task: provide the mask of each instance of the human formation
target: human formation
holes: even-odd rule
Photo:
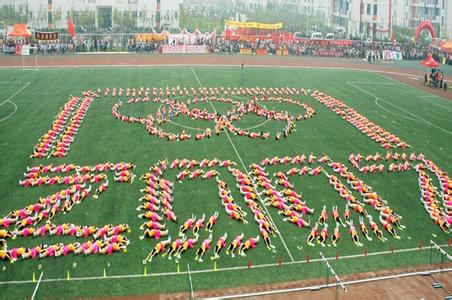
[[[318,157],[312,153],[288,157],[269,157],[250,165],[250,174],[239,170],[232,160],[206,159],[199,160],[176,159],[171,162],[162,160],[151,166],[141,178],[145,183],[137,210],[142,221],[140,239],[152,239],[157,242],[143,262],[147,263],[157,256],[180,259],[188,250],[193,249],[196,260],[202,262],[208,252],[213,260],[219,259],[222,253],[233,257],[237,254],[244,256],[261,242],[272,252],[277,252],[271,238],[280,234],[269,216],[266,206],[277,210],[283,220],[309,232],[306,241],[312,247],[316,243],[323,247],[329,242],[336,247],[347,227],[347,234],[356,246],[363,247],[363,240],[371,241],[375,238],[385,243],[388,234],[394,238],[400,239],[399,231],[403,231],[402,217],[395,212],[385,200],[354,174],[342,163],[334,161],[326,155]],[[96,198],[109,188],[107,172],[113,173],[113,181],[132,183],[135,176],[133,163],[107,163],[93,165],[57,164],[41,165],[28,168],[18,185],[31,188],[49,185],[65,187],[61,190],[21,209],[12,211],[0,219],[0,257],[11,262],[21,259],[65,256],[69,254],[109,254],[126,249],[130,241],[122,234],[131,229],[127,224],[96,226],[67,223],[57,224],[52,222],[57,213],[68,213],[91,195]],[[348,158],[352,166],[361,173],[380,172],[380,165],[388,172],[416,171],[419,176],[419,185],[422,205],[435,223],[445,232],[449,232],[452,219],[451,187],[452,182],[446,173],[422,154],[388,152],[384,154],[377,153],[365,156],[353,153]],[[208,215],[192,216],[184,220],[179,218],[174,209],[174,193],[175,182],[182,184],[188,180],[210,180],[217,186],[218,200],[225,212],[215,211]],[[329,208],[325,204],[321,210],[315,211],[301,192],[297,192],[291,179],[295,176],[324,176],[344,203]],[[258,226],[259,234],[247,237],[242,233],[232,237],[225,231],[215,241],[214,234],[218,218],[227,218],[233,222],[246,224],[249,212]],[[85,240],[66,244],[60,243],[22,247],[8,247],[8,240],[20,237],[31,238],[45,236],[73,236]],[[231,174],[247,208],[241,206],[232,195],[231,187],[221,177],[222,171]],[[170,222],[176,223],[179,229],[177,237],[171,236],[167,226]],[[440,184],[440,189],[435,186],[429,174],[435,175]],[[166,172],[175,171],[173,180],[168,179]],[[373,210],[378,214],[375,219],[368,211]],[[270,167],[280,170],[270,174]],[[353,219],[351,214],[356,214],[359,220]],[[353,194],[359,193],[361,200]]]
[[[365,238],[372,241],[366,223],[367,219],[369,226],[378,239],[385,241],[383,233],[366,210],[364,206],[369,205],[379,213],[379,222],[387,232],[395,238],[400,238],[394,228],[405,229],[400,223],[401,216],[397,215],[378,194],[372,191],[371,187],[351,173],[342,163],[334,162],[326,155],[318,158],[312,153],[308,156],[304,155],[266,158],[259,164],[251,165],[257,184],[264,189],[261,193],[266,196],[266,204],[278,209],[278,213],[284,216],[283,220],[294,224],[301,228],[311,228],[307,240],[308,245],[313,246],[315,241],[324,246],[327,239],[331,234],[331,243],[336,246],[340,236],[340,228],[348,225],[350,237],[357,246],[363,246],[359,239],[358,231],[351,220],[350,211],[359,214],[359,222],[358,227]],[[327,222],[330,215],[327,210],[326,206],[320,211],[315,225],[306,220],[306,215],[314,215],[314,210],[307,205],[302,195],[294,191],[294,186],[289,180],[290,176],[305,176],[303,175],[314,176],[325,175],[330,183],[341,198],[345,200],[345,209],[341,215],[336,204],[331,210],[331,216],[335,224],[332,235]],[[363,201],[359,201],[341,180],[336,176],[327,172],[327,167],[346,180],[351,189],[361,194]],[[267,167],[279,167],[289,165],[290,169],[285,172],[280,171],[273,174],[274,182],[268,177]],[[319,226],[324,226],[320,230]]]
[[[34,147],[33,152],[30,156],[31,158],[62,157],[67,156],[71,145],[94,99],[98,97],[97,93],[90,90],[82,93],[82,97],[76,97],[70,96],[69,101],[63,106],[53,122],[50,129],[42,136]]]
[[[74,164],[46,165],[41,165],[33,167],[27,167],[27,172],[24,173],[24,179],[19,181],[19,185],[30,188],[38,186],[55,185],[62,187],[60,191],[44,197],[40,197],[37,202],[27,205],[20,209],[13,210],[0,219],[0,259],[8,260],[12,263],[20,259],[30,259],[65,256],[70,255],[110,254],[120,251],[125,251],[130,240],[123,234],[131,230],[127,224],[109,224],[99,227],[91,225],[80,225],[69,223],[57,224],[52,221],[58,213],[68,214],[74,206],[80,205],[90,196],[97,198],[107,190],[109,184],[107,172],[114,172],[114,182],[132,182],[135,175],[132,172],[135,164],[122,162],[116,163],[107,162],[94,165],[79,166]],[[43,236],[70,236],[84,240],[67,243],[41,244],[33,246],[27,242],[27,246],[9,247],[8,241],[21,237],[30,238]]]
[[[115,118],[128,123],[139,123],[145,126],[149,134],[171,141],[180,141],[193,139],[198,140],[210,138],[214,135],[219,135],[225,130],[236,135],[256,139],[267,139],[271,136],[270,132],[256,131],[249,129],[242,129],[233,124],[248,114],[254,114],[267,120],[283,121],[286,125],[284,129],[275,133],[275,141],[290,135],[295,129],[295,122],[309,119],[316,114],[315,110],[307,104],[292,98],[300,96],[307,96],[307,91],[293,88],[242,88],[232,87],[187,89],[178,86],[164,89],[158,88],[149,89],[144,87],[137,89],[108,88],[104,95],[113,97],[118,96],[121,100],[122,96],[129,98],[125,103],[132,104],[142,102],[150,102],[160,104],[156,114],[150,114],[146,117],[125,116],[120,109],[124,106],[124,102],[120,100],[112,108],[112,114]],[[178,116],[185,116],[195,120],[206,120],[206,129],[186,127],[191,131],[195,131],[193,135],[184,129],[179,133],[166,132],[161,126],[167,122],[173,122]],[[189,108],[199,103],[228,103],[233,108],[224,114],[220,114],[215,111],[211,112],[205,109]],[[304,114],[299,113],[295,116],[290,115],[287,111],[277,111],[266,108],[273,102],[292,104],[305,110]],[[234,97],[247,97],[248,102],[233,100]],[[183,102],[175,99],[189,99]],[[213,121],[215,126],[208,127]]]
[[[183,253],[192,248],[197,248],[195,259],[201,263],[206,252],[214,245],[212,260],[218,259],[224,247],[226,255],[235,257],[236,253],[242,256],[246,256],[246,252],[256,247],[261,238],[269,250],[276,251],[271,242],[270,235],[275,236],[276,230],[262,209],[254,186],[248,175],[235,167],[236,163],[230,160],[219,160],[215,158],[200,160],[176,159],[170,163],[166,161],[160,161],[152,166],[149,171],[140,178],[146,182],[146,187],[140,191],[146,194],[138,200],[146,202],[137,208],[141,213],[138,217],[147,219],[140,228],[144,231],[140,239],[151,238],[158,240],[158,242],[142,263],[150,261],[159,254],[163,257],[167,257],[171,260],[173,256],[178,261]],[[180,223],[178,235],[176,239],[169,237],[166,222],[176,222],[179,218],[174,214],[172,203],[172,190],[174,183],[162,178],[164,171],[177,170],[175,178],[180,184],[187,180],[214,180],[218,189],[219,201],[223,207],[225,214],[230,220],[245,224],[249,222],[245,218],[248,214],[232,197],[231,190],[226,182],[220,179],[220,173],[217,169],[223,169],[230,173],[236,180],[236,185],[249,209],[253,212],[254,219],[259,227],[259,235],[246,238],[243,233],[239,234],[228,243],[228,233],[221,235],[215,243],[212,236],[214,226],[221,214],[217,211],[208,217],[204,214],[200,219],[194,215]],[[201,241],[198,236],[204,227],[204,232],[209,232],[208,238]],[[163,241],[159,241],[163,237],[167,238]]]
[[[381,147],[388,149],[393,148],[406,148],[411,146],[400,138],[374,123],[340,100],[339,100],[320,91],[314,90],[311,95],[315,100],[324,105],[343,119],[356,128],[361,132],[377,143],[381,145]]]
[[[421,201],[425,209],[433,221],[444,231],[449,232],[452,222],[452,182],[447,173],[442,170],[432,161],[428,159],[421,153],[417,154],[413,152],[409,154],[405,153],[393,153],[389,151],[384,155],[377,152],[373,155],[368,155],[364,157],[360,154],[351,153],[348,159],[351,164],[362,173],[373,172],[382,172],[386,170],[389,172],[404,172],[414,169],[418,174],[419,178],[418,182],[421,194]],[[428,170],[435,175],[440,184],[439,190],[433,183],[432,179],[428,174]],[[368,163],[367,165],[359,165],[364,161]],[[439,203],[438,198],[441,198],[442,206]],[[389,163],[386,167],[382,162]],[[378,161],[381,164],[377,165]]]
[[[110,88],[91,90],[82,93],[81,97],[70,96],[68,101],[60,110],[50,128],[40,139],[33,149],[32,158],[63,157],[67,155],[81,125],[92,103],[103,93],[104,98],[109,97],[118,98],[118,102],[112,106],[112,116],[124,123],[141,123],[150,134],[169,141],[200,140],[218,135],[225,131],[240,136],[256,139],[268,139],[274,136],[275,141],[287,137],[296,130],[296,122],[309,119],[315,115],[316,111],[306,103],[296,99],[310,96],[327,107],[367,136],[385,148],[402,148],[411,147],[405,141],[369,120],[347,105],[342,101],[317,90],[312,91],[301,88],[285,87],[277,88],[255,87],[251,88],[237,87],[211,87],[189,88],[177,86],[162,88]],[[273,133],[248,129],[243,129],[237,126],[237,122],[249,114],[254,114],[268,121],[280,121],[286,123],[283,129]],[[142,102],[150,102],[160,105],[156,113],[138,117],[125,115],[121,110],[125,103],[131,105]],[[168,122],[175,123],[176,118],[183,116],[196,120],[206,120],[206,128],[195,128],[180,124],[184,129],[177,133],[167,131],[162,126]],[[292,115],[287,110],[279,111],[268,108],[275,103],[283,103],[300,107],[305,112]],[[228,103],[233,107],[224,114],[216,113],[214,103]],[[197,103],[208,103],[212,105],[213,112],[195,107]],[[247,101],[233,100],[241,98]]]

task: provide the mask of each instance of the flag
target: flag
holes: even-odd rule
[[[71,39],[73,38],[75,33],[73,21],[72,23],[72,18],[73,17],[69,16],[68,21],[68,30],[70,34]]]

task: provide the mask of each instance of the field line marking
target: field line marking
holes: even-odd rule
[[[13,115],[14,115],[17,110],[17,104],[10,100],[13,98],[17,95],[30,84],[32,83],[30,82],[28,82],[17,91],[7,99],[1,103],[0,102],[0,106],[1,106],[7,102],[13,104],[14,108],[13,112],[8,115],[8,116],[1,119],[0,118],[0,122],[6,121],[8,119]]]
[[[376,98],[375,99],[375,104],[383,110],[389,113],[400,117],[406,119],[410,121],[415,121],[419,123],[423,123],[422,121],[416,118],[413,118],[407,117],[398,113],[392,111],[387,109],[381,105],[378,101],[380,98],[378,97]]]
[[[190,268],[189,264],[187,264],[187,270],[189,278],[190,290],[190,298],[188,299],[195,299],[194,297],[194,293],[192,279],[191,275]]]
[[[251,127],[245,128],[242,129],[245,130],[255,129],[264,125],[268,122],[269,122],[269,119],[266,119],[265,121],[257,125]]]
[[[198,131],[204,131],[207,129],[197,128],[196,128],[188,126],[175,122],[171,120],[168,120],[166,121],[174,125],[187,129]]]
[[[283,238],[279,229],[278,229],[276,224],[272,218],[266,206],[264,204],[263,207],[268,215],[269,218],[271,222],[275,227],[282,243],[286,250],[292,262],[294,262],[295,261],[288,247]],[[240,161],[242,166],[247,174],[248,175],[250,174],[239,153],[231,139],[229,134],[226,128],[223,128],[224,132],[225,132],[227,137],[235,152]],[[190,68],[201,88],[203,86],[197,75],[194,71],[193,68]],[[207,100],[210,104],[217,115],[217,112],[214,106],[211,101]],[[254,180],[254,178],[250,177],[251,180],[254,186],[258,186],[257,185]],[[257,195],[263,205],[264,202],[263,199],[257,193]]]
[[[31,297],[31,300],[34,300],[35,296],[41,282],[43,276],[43,272],[42,271],[38,280],[37,284]]]
[[[424,99],[424,101],[426,101],[432,104],[448,111],[448,112],[452,111],[452,107],[447,107],[437,103],[431,100],[428,99],[431,98],[435,98],[442,99],[441,97],[434,95],[423,95],[425,96],[420,95],[420,96],[415,97],[419,99]]]
[[[381,74],[377,74],[377,75],[386,79],[394,82],[404,86],[410,89],[413,89],[418,90],[423,92],[427,92],[423,90],[416,87],[411,86],[402,82],[396,80],[392,78],[385,76]],[[429,95],[422,95],[415,97],[418,98],[436,98],[444,100],[449,102],[449,100],[447,100],[441,97],[436,95],[431,94]],[[450,111],[451,109],[435,102],[430,101],[426,101],[428,102],[442,108],[447,110]]]
[[[8,101],[9,101],[18,94],[30,84],[32,83],[30,82],[28,82],[17,91],[7,99],[1,103],[0,104],[1,105]]]
[[[385,102],[386,103],[418,119],[419,120],[423,121],[423,122],[432,126],[450,135],[452,135],[452,132],[445,129],[439,126],[434,124],[427,120],[422,118],[417,115],[406,110],[394,104],[389,101],[384,100],[384,99],[373,94],[353,84],[347,83],[351,86],[361,91],[366,94]]]
[[[359,87],[355,85],[351,82],[347,82],[347,84],[369,95],[373,97],[375,97],[374,101],[377,106],[383,110],[389,113],[400,117],[406,119],[410,121],[415,121],[421,123],[423,123],[423,121],[416,117],[414,118],[407,117],[398,113],[395,112],[387,109],[384,107],[377,101],[381,99],[381,98]]]
[[[99,276],[83,277],[71,277],[71,281],[103,280],[114,279],[140,278],[149,277],[169,276],[180,275],[188,275],[187,271],[176,272],[149,273],[145,275],[142,273],[138,274],[118,275],[113,275],[105,277],[103,275]],[[212,272],[230,271],[247,270],[249,266],[238,266],[234,267],[218,268],[214,271],[213,269],[193,270],[192,269],[191,274],[211,273]],[[16,280],[14,281],[0,281],[0,285],[13,284],[28,284],[34,282],[31,280]],[[275,267],[279,266],[279,262],[277,263],[271,263],[255,265],[251,265],[249,269],[258,269],[262,268]],[[395,249],[393,253],[415,252],[419,251],[419,246],[414,248]],[[340,256],[338,260],[358,258],[366,256],[363,252],[362,254],[356,254],[352,255]],[[298,261],[282,262],[281,265],[285,265],[308,264],[307,260],[300,260]],[[379,256],[381,255],[392,254],[392,250],[368,253],[367,256]],[[51,278],[43,279],[42,282],[50,283],[53,282],[67,281],[67,278]],[[319,257],[318,259],[310,259],[309,263],[322,261]],[[325,258],[329,261],[337,260],[335,256]],[[443,244],[439,247],[448,247],[448,244]],[[425,247],[426,251],[430,247]]]
[[[0,81],[0,84],[23,84],[23,82],[19,82],[11,81],[13,82]]]
[[[243,294],[239,294],[225,295],[220,296],[221,299],[246,298],[247,297],[255,297],[285,293],[307,291],[309,291],[314,288],[319,289],[333,287],[340,285],[337,281],[332,283],[315,286],[307,286],[296,288],[281,289],[250,293]],[[364,283],[392,279],[397,279],[407,277],[422,275],[428,273],[431,275],[433,273],[451,272],[452,268],[445,269],[439,269],[423,271],[412,272],[400,274],[391,275],[376,277],[372,277],[361,279],[342,282],[343,285],[348,285]],[[204,298],[207,299],[219,299],[217,298]]]
[[[0,118],[0,122],[6,121],[8,119],[13,115],[14,115],[17,110],[17,106],[14,102],[7,100],[0,104],[0,106],[7,102],[11,103],[14,107],[14,110],[7,116],[1,119]]]

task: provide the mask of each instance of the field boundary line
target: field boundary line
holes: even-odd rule
[[[242,294],[224,295],[219,297],[222,299],[245,298],[248,297],[254,297],[277,294],[294,292],[307,291],[315,288],[318,289],[333,287],[340,285],[340,283],[334,282],[332,283],[314,286],[308,286],[297,288],[292,288],[266,291]],[[400,278],[423,275],[427,273],[431,275],[433,273],[448,272],[452,272],[452,267],[447,269],[438,269],[423,271],[412,272],[399,274],[391,275],[376,277],[372,277],[361,279],[342,282],[343,285],[350,285],[370,282]],[[208,297],[204,299],[216,299]]]
[[[435,124],[434,124],[427,120],[422,118],[417,115],[406,110],[386,100],[371,93],[366,90],[355,85],[350,83],[346,83],[349,85],[361,91],[366,94],[375,98],[381,100],[390,105],[410,115],[411,115],[419,120],[423,121],[423,122],[432,126],[452,136],[452,132],[445,129]]]
[[[31,297],[31,300],[34,300],[36,294],[40,284],[43,276],[43,272],[42,271],[38,280],[37,284]]]
[[[1,103],[0,102],[0,106],[4,105],[7,102],[11,103],[14,107],[14,108],[13,112],[8,115],[8,116],[1,119],[0,118],[0,122],[6,121],[8,119],[12,116],[14,115],[18,108],[15,102],[11,101],[12,97],[13,98],[21,92],[29,85],[32,83],[30,82],[28,82],[17,91],[7,99]]]
[[[272,224],[274,225],[277,232],[283,245],[285,248],[292,262],[294,262],[295,261],[288,247],[283,238],[281,233],[265,205],[262,206],[264,208]],[[242,165],[242,166],[247,174],[248,175],[250,174],[239,153],[231,139],[229,134],[226,128],[223,128],[224,132],[225,132],[228,139],[234,150]],[[201,88],[203,86],[197,75],[193,69],[194,68],[190,68]],[[211,101],[207,100],[210,104],[217,115],[217,112],[214,106]],[[254,186],[257,186],[256,182],[255,184],[254,178],[250,177],[251,180]],[[263,203],[263,201],[261,197],[260,197],[258,193],[257,195],[263,205]]]
[[[180,270],[180,272],[168,272],[140,274],[113,275],[105,277],[103,275],[99,276],[81,277],[71,277],[71,281],[103,280],[114,279],[140,278],[166,276],[183,275],[187,275],[189,272]],[[258,269],[272,267],[279,267],[279,262],[275,263],[271,263],[255,265],[251,265],[248,269],[248,265],[240,266],[213,269],[193,270],[189,273],[193,274],[211,273],[215,272],[234,271],[252,269]],[[414,248],[409,248],[375,252],[364,254],[365,253],[340,256],[338,261],[368,256],[376,256],[390,254],[394,253],[415,252],[419,251],[419,246]],[[322,261],[319,257],[315,259],[303,260],[284,262],[281,263],[282,266],[290,265],[303,264]],[[0,281],[0,285],[15,284],[28,284],[34,282],[31,280],[14,280],[12,281]],[[51,278],[43,279],[42,282],[56,282],[67,281],[66,277],[61,278]],[[327,257],[326,260],[331,261],[337,260],[335,255],[331,257]],[[448,247],[448,244],[443,244],[439,247]],[[425,247],[425,252],[430,247]]]

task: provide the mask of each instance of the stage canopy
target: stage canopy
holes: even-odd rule
[[[31,37],[32,35],[32,34],[27,28],[27,24],[26,24],[20,23],[22,24],[15,24],[11,32],[8,33],[8,36],[15,37]]]

